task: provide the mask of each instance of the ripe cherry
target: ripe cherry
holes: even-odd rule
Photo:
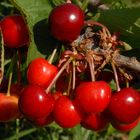
[[[139,117],[140,113],[140,95],[137,91],[132,88],[125,88],[121,90],[120,91],[113,94],[111,98],[110,103],[108,107],[108,109],[112,117],[112,119],[121,123],[131,123],[133,122]]]
[[[100,113],[98,114],[93,113],[88,115],[87,115],[82,119],[81,124],[82,126],[88,129],[95,131],[100,131],[104,129],[109,124],[109,120],[108,115],[107,117],[104,113]]]
[[[20,113],[18,107],[18,97],[14,96],[7,96],[6,94],[0,93],[0,122],[7,122],[15,119],[19,117],[20,115]]]
[[[19,108],[22,114],[27,118],[32,120],[46,117],[47,116],[52,112],[54,104],[54,100],[55,101],[52,95],[48,94],[46,94],[45,90],[42,88],[36,85],[28,85],[27,88],[26,86],[20,96],[19,101]]]
[[[71,128],[75,126],[80,123],[81,119],[81,115],[80,113],[74,104],[73,101],[71,101],[68,97],[63,95],[64,96],[59,97],[59,100],[58,98],[55,104],[53,112],[54,118],[57,124],[64,128]]]
[[[77,6],[71,3],[64,3],[66,4],[62,4],[53,9],[51,13],[50,12],[49,21],[50,31],[53,36],[57,39],[61,41],[68,42],[70,42],[76,39],[80,34],[82,28],[84,24],[84,14],[82,10]]]
[[[45,88],[48,87],[48,86],[51,82],[57,73],[58,71],[57,67],[51,64],[46,60],[43,58],[37,58],[33,60],[29,65],[27,72],[27,78],[29,83],[31,84],[35,84]]]
[[[80,108],[80,109],[86,113],[97,113],[101,112],[106,109],[110,101],[111,95],[111,90],[109,86],[106,82],[102,81],[97,81],[95,82],[84,82],[79,85],[76,89],[76,93],[75,98],[77,104]]]
[[[31,121],[35,126],[39,127],[43,127],[52,123],[53,121],[54,120],[52,115],[50,113],[50,115],[45,117],[39,118],[36,119]]]
[[[12,48],[16,48],[21,47],[28,44],[29,42],[29,32],[26,24],[22,16],[18,15],[9,15],[11,16],[7,16],[2,19],[0,23],[1,30],[3,35],[4,41],[5,46]]]
[[[123,132],[127,132],[130,131],[137,126],[139,122],[139,118],[137,119],[133,122],[129,124],[125,124],[117,122],[111,122],[112,126],[116,129]]]
[[[21,93],[24,88],[24,85],[20,83],[15,83],[11,84],[10,90],[10,94],[15,96],[19,97]]]

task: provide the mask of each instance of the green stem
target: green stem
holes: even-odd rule
[[[20,120],[18,119],[16,119],[16,140],[19,140],[19,128]]]
[[[52,53],[51,56],[48,61],[49,61],[50,65],[51,64],[54,58],[57,51],[57,48],[55,48]]]
[[[10,96],[10,90],[12,79],[12,71],[9,76],[8,87],[7,92],[7,96]]]

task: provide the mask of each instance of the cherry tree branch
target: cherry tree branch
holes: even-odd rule
[[[117,66],[124,67],[131,69],[135,71],[140,72],[140,62],[135,58],[137,57],[129,57],[119,54],[113,56],[113,60]]]

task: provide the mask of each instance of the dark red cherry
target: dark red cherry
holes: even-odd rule
[[[46,94],[46,92],[40,87],[36,85],[27,85],[29,86],[25,87],[19,98],[19,108],[22,114],[27,118],[32,120],[40,118],[43,118],[47,116],[52,112],[55,100],[54,100],[53,96],[49,95],[51,94]]]
[[[80,123],[81,119],[81,115],[80,113],[74,104],[73,101],[71,101],[68,97],[63,95],[64,96],[60,96],[59,99],[58,98],[55,104],[53,112],[54,118],[57,124],[64,128],[71,128],[75,126]]]
[[[121,90],[120,91],[113,94],[111,98],[110,103],[108,107],[108,109],[112,117],[112,119],[121,123],[131,123],[133,122],[139,117],[140,113],[140,95],[137,91],[132,88],[125,88]]]
[[[51,114],[50,115],[45,117],[39,118],[36,119],[31,121],[35,126],[40,127],[44,127],[52,123],[54,119],[53,118]]]
[[[35,84],[45,88],[49,87],[48,86],[51,82],[57,73],[58,71],[57,67],[51,64],[46,60],[43,58],[37,58],[35,59],[29,64],[27,72],[27,78],[29,83],[31,84]]]
[[[114,128],[120,131],[125,132],[131,131],[131,130],[137,126],[139,122],[139,118],[137,119],[133,122],[129,124],[125,124],[117,122],[113,122],[111,123]]]
[[[82,119],[81,124],[82,126],[88,129],[95,131],[100,131],[107,127],[107,126],[109,123],[109,119],[106,115],[102,113],[96,114],[92,113],[92,114],[87,115]]]
[[[86,113],[97,113],[101,112],[106,109],[110,101],[111,95],[111,90],[109,86],[106,82],[102,81],[98,81],[96,82],[84,82],[79,85],[76,89],[76,91],[75,100],[77,104],[80,108],[80,109]]]
[[[62,4],[54,8],[51,12],[49,18],[49,26],[51,34],[57,39],[61,41],[68,42],[70,42],[76,39],[80,34],[82,28],[84,24],[84,14],[83,12],[78,6],[71,3],[64,3],[66,4]]]
[[[3,35],[4,41],[5,46],[12,48],[16,48],[21,47],[28,44],[29,42],[29,32],[26,24],[22,16],[18,15],[9,15],[11,16],[7,16],[2,19],[0,23],[1,30]]]

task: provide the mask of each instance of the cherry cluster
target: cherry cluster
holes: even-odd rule
[[[8,88],[8,93],[15,93],[20,92],[20,94],[6,96],[1,93],[0,96],[0,121],[3,122],[9,121],[20,117],[24,117],[35,125],[41,127],[48,125],[54,121],[63,128],[71,128],[79,124],[87,129],[95,131],[100,131],[106,128],[111,123],[113,127],[121,131],[128,131],[135,127],[139,123],[140,109],[140,93],[131,87],[124,87],[120,89],[115,67],[111,61],[117,86],[117,91],[112,91],[109,85],[103,77],[98,80],[95,80],[99,73],[112,59],[113,56],[118,52],[117,45],[122,45],[122,42],[118,41],[116,36],[112,36],[106,27],[99,23],[95,22],[85,22],[84,20],[85,16],[82,10],[77,6],[71,3],[65,3],[54,8],[50,14],[48,22],[51,35],[58,40],[64,43],[66,47],[64,52],[62,53],[57,65],[51,64],[51,61],[41,58],[34,59],[29,65],[27,69],[27,78],[28,84],[24,87],[21,85],[15,85]],[[2,20],[0,24],[5,46],[16,48],[29,44],[29,32],[25,22],[21,16],[14,15],[16,16],[9,16]],[[84,34],[80,35],[85,25],[92,26],[93,24],[102,28],[103,29],[93,34],[92,28],[87,28]],[[8,100],[6,105],[4,100]]]

